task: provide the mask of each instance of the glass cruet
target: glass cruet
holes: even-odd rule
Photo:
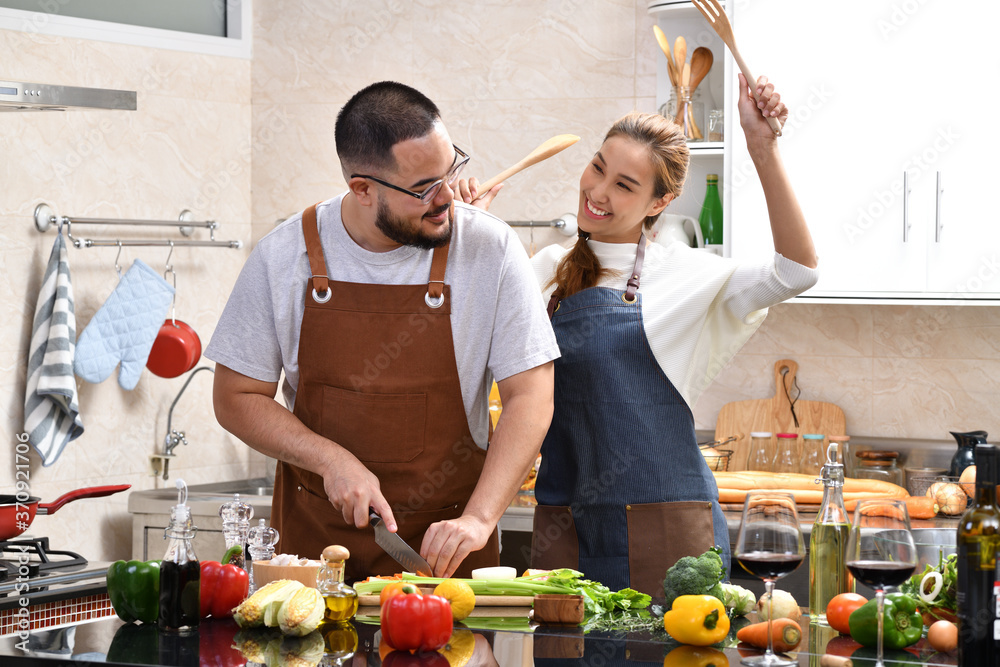
[[[348,621],[357,611],[359,602],[357,592],[350,586],[344,583],[345,561],[350,557],[350,553],[345,547],[338,545],[330,545],[324,549],[321,556],[323,566],[317,578],[317,588],[324,598],[326,609],[324,613],[324,622],[330,622],[339,623]]]

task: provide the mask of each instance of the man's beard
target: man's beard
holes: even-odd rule
[[[426,234],[418,227],[413,227],[405,220],[392,214],[384,200],[379,197],[375,225],[379,231],[394,242],[423,249],[433,249],[445,245],[450,241],[452,230],[452,222],[450,212],[448,218],[447,227],[443,235],[438,237],[431,237]],[[435,211],[430,211],[428,215],[436,215],[451,208],[450,203]]]

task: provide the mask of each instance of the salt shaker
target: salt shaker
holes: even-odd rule
[[[249,552],[251,557],[251,561],[266,561],[272,559],[275,554],[274,546],[279,537],[278,531],[272,527],[267,527],[265,519],[260,519],[258,525],[250,529],[248,535]],[[251,563],[249,588],[251,593],[256,590],[252,565]]]
[[[249,522],[254,513],[253,507],[249,504],[240,500],[239,494],[234,494],[233,500],[224,504],[220,507],[219,514],[223,521],[223,532],[227,551],[238,544],[240,548],[238,554],[234,553],[229,562],[246,570],[244,550],[247,542],[249,531]]]

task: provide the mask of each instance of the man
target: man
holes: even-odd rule
[[[285,221],[258,243],[243,269],[205,355],[217,362],[213,404],[220,424],[256,450],[279,459],[271,521],[280,533],[279,551],[317,558],[325,545],[339,543],[351,550],[347,579],[396,572],[400,567],[380,550],[368,525],[370,508],[424,556],[437,576],[468,575],[472,568],[498,564],[496,524],[535,459],[552,416],[552,360],[560,354],[522,245],[509,227],[488,213],[454,201],[454,189],[468,156],[452,144],[435,105],[420,92],[396,82],[380,82],[359,91],[339,112],[334,135],[348,191]],[[504,409],[488,447],[488,391],[496,377]],[[286,408],[274,399],[282,370]]]

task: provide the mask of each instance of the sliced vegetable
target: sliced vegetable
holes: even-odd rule
[[[919,595],[926,603],[931,604],[936,600],[943,587],[943,577],[940,572],[932,571],[926,574],[922,580],[919,590]],[[927,588],[928,584],[931,588],[928,592]]]
[[[785,652],[795,649],[801,641],[802,633],[798,622],[789,618],[781,618],[773,620],[770,625],[774,652]],[[737,639],[757,648],[766,649],[768,645],[768,624],[766,621],[749,625],[741,629],[737,634]]]
[[[900,586],[899,592],[904,593],[915,600],[919,609],[929,624],[936,620],[947,620],[954,621],[957,610],[957,558],[955,554],[940,558],[937,568],[927,565],[923,571],[915,574]],[[928,594],[936,587],[937,577],[933,577],[930,573],[938,573],[941,577],[942,585],[936,596],[932,597]]]
[[[499,566],[493,567],[479,568],[472,571],[471,575],[473,579],[515,579],[517,576],[517,571],[514,567]]]
[[[723,640],[729,632],[730,622],[723,604],[718,598],[710,595],[681,595],[674,600],[671,609],[664,614],[664,628],[671,637],[680,643],[698,646],[708,646]]]

